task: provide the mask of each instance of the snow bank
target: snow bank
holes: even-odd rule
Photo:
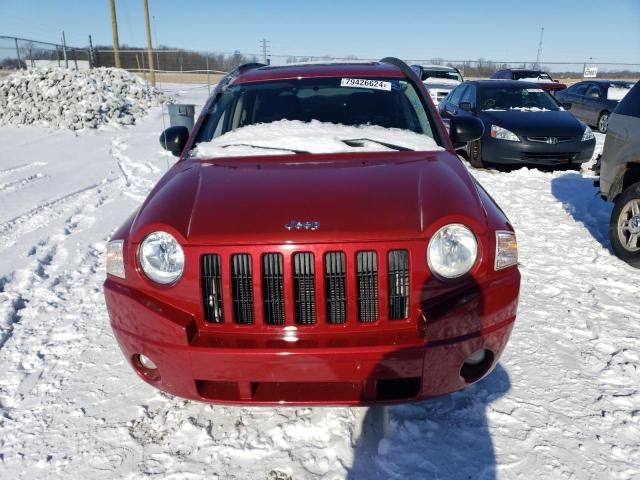
[[[101,68],[85,71],[77,71],[59,68],[44,68],[19,72],[0,82],[0,125],[26,125],[39,124],[50,127],[77,130],[88,128],[97,128],[106,124],[130,125],[146,113],[150,107],[166,100],[163,94],[138,77],[120,69]]]
[[[252,125],[229,132],[216,138],[209,142],[201,143],[194,149],[193,156],[202,158],[240,156],[293,154],[302,151],[312,153],[332,153],[366,151],[392,151],[393,149],[376,142],[381,142],[396,145],[413,150],[422,151],[442,150],[431,137],[406,130],[369,125],[351,126],[313,121],[309,122],[282,120],[276,122]]]
[[[630,88],[622,87],[609,87],[608,91],[607,92],[607,99],[619,101],[623,99],[626,94],[630,91]]]

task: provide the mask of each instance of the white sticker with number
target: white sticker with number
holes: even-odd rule
[[[526,90],[530,93],[541,93],[545,91],[543,89],[531,88]]]
[[[367,79],[349,78],[341,78],[341,87],[362,88],[367,88],[380,90],[391,91],[392,86],[391,82],[387,82],[378,80]]]

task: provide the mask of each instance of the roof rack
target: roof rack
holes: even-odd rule
[[[228,86],[234,80],[241,74],[249,70],[250,70],[267,66],[266,64],[255,62],[250,63],[242,64],[238,66],[222,78],[219,83],[218,87],[220,91],[224,91]]]

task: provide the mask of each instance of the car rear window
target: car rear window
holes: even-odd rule
[[[628,92],[620,102],[615,110],[616,115],[617,114],[636,117],[640,118],[640,82],[637,82],[633,88]]]
[[[196,142],[206,142],[235,129],[255,124],[276,122],[282,120],[295,120],[305,122],[317,121],[351,126],[370,125],[407,130],[434,138],[433,121],[412,84],[406,80],[388,79],[313,78],[282,80],[236,85],[229,87],[221,93],[207,113],[202,126],[197,135]]]

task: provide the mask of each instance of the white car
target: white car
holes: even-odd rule
[[[412,70],[415,72],[427,88],[433,101],[436,105],[454,89],[458,85],[464,81],[462,74],[457,68],[448,66],[436,65],[411,65]]]

